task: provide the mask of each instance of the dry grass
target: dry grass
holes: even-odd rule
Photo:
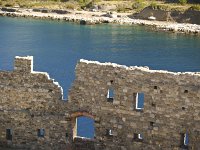
[[[190,8],[194,10],[200,11],[200,4],[188,4],[182,5],[179,3],[165,3],[164,1],[144,0],[72,0],[65,2],[60,2],[65,0],[45,0],[47,1],[41,0],[34,0],[36,1],[30,0],[0,0],[0,6],[4,6],[9,7],[19,6],[25,8],[38,8],[57,9],[79,9],[84,6],[92,2],[92,4],[101,5],[116,5],[117,7],[115,11],[122,12],[131,12],[129,11],[136,12],[140,11],[144,8],[150,6],[155,9],[158,9],[170,11],[174,10],[181,11],[185,11]]]
[[[57,9],[75,9],[79,7],[78,2],[74,1],[63,2],[49,1],[39,1],[23,0],[0,0],[0,4],[1,6],[10,7],[18,6],[24,8],[40,8]]]

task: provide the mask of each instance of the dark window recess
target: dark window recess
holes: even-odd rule
[[[6,129],[6,139],[8,140],[12,140],[12,129]]]
[[[155,103],[151,103],[152,107],[156,107],[156,104]]]
[[[143,110],[144,106],[144,93],[137,93],[136,96],[136,110]]]
[[[188,132],[184,133],[182,133],[181,136],[181,148],[188,149],[189,139]]]
[[[38,137],[44,137],[45,135],[45,130],[43,129],[38,129]]]
[[[107,101],[109,102],[113,102],[114,96],[114,90],[113,89],[109,89],[107,93]]]
[[[187,108],[183,107],[182,106],[182,110],[185,110]]]
[[[106,129],[106,135],[109,136],[113,136],[113,134],[111,129]]]
[[[185,90],[184,93],[188,93],[188,90]]]
[[[156,86],[154,86],[154,89],[158,89],[158,87]]]
[[[154,127],[155,123],[154,122],[150,122],[150,126],[153,127]]]
[[[65,135],[67,142],[69,138],[69,137],[68,133],[66,133]]]
[[[133,137],[134,141],[141,142],[143,141],[143,135],[142,134],[134,133],[134,139]]]
[[[53,89],[49,89],[49,92],[53,92]]]

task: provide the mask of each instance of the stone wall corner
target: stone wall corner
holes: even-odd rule
[[[14,66],[14,71],[24,73],[29,73],[33,72],[33,56],[25,56],[23,57],[17,56],[15,57]]]

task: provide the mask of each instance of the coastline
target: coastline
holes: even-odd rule
[[[127,16],[130,16],[133,14],[129,13],[113,13],[89,11],[63,10],[65,11],[59,10],[50,11],[43,9],[34,9],[10,8],[0,8],[0,16],[17,17],[22,17],[26,18],[26,17],[42,19],[59,20],[60,20],[79,23],[85,25],[91,25],[105,23],[127,24],[130,25],[140,25],[149,26],[154,28],[157,30],[167,31],[174,32],[179,32],[187,34],[191,34],[200,35],[200,25],[195,24],[183,23],[169,22],[163,21],[149,20],[135,19]]]

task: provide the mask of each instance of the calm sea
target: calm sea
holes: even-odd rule
[[[155,32],[147,28],[139,26],[106,25],[84,26],[71,23],[53,21],[15,18],[0,17],[0,70],[13,70],[13,60],[16,55],[21,56],[31,55],[34,56],[34,70],[48,72],[50,76],[60,83],[64,90],[65,97],[67,97],[67,91],[70,87],[71,84],[74,79],[74,71],[76,63],[80,59],[96,60],[102,62],[112,62],[130,66],[148,66],[152,69],[158,69],[174,71],[200,71],[200,36],[195,36],[180,34],[159,32]]]

